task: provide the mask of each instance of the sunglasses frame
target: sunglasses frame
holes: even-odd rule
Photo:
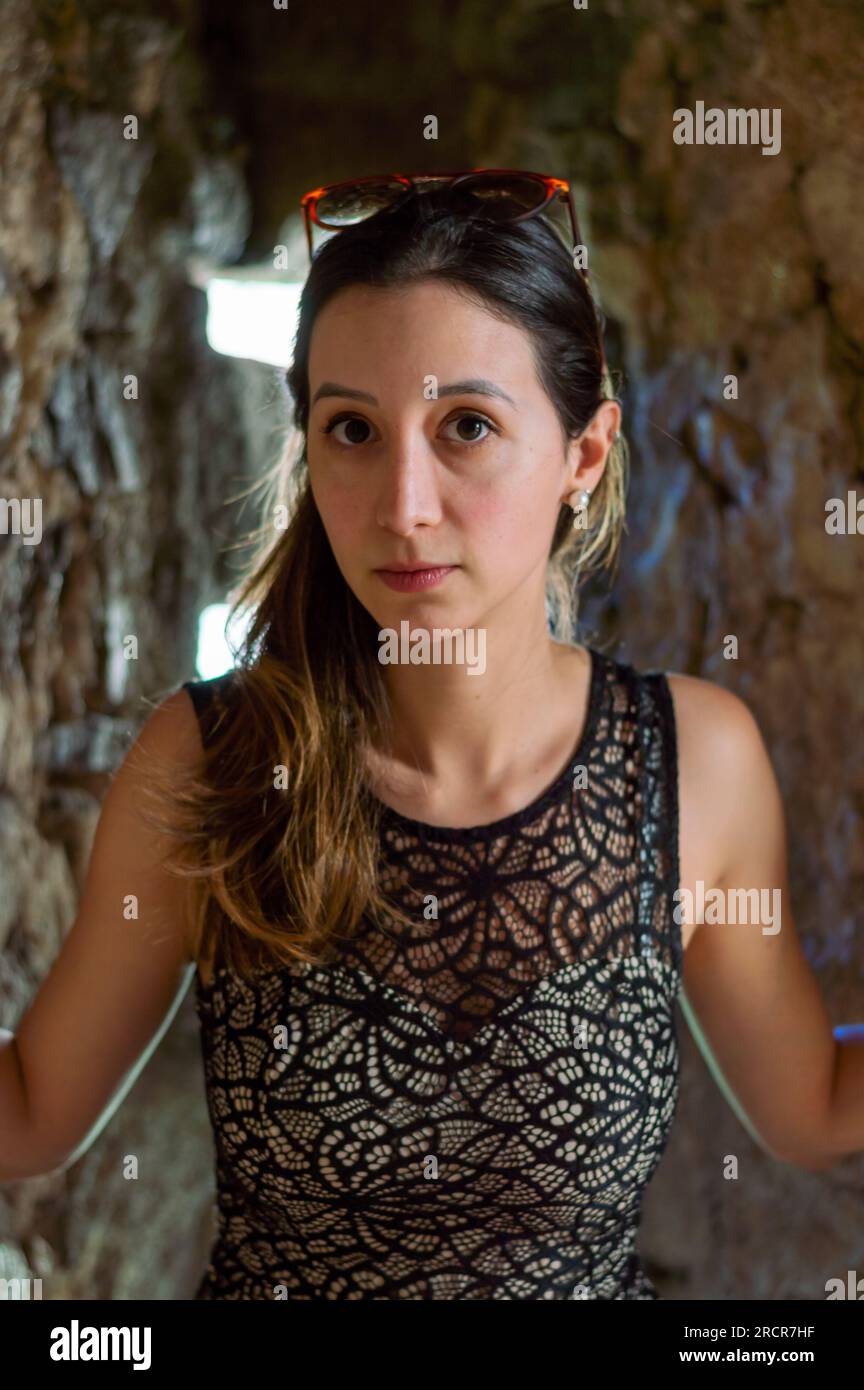
[[[389,180],[402,183],[405,195],[428,183],[440,183],[449,188],[457,186],[461,181],[480,174],[515,176],[533,180],[545,187],[545,197],[539,205],[506,220],[521,221],[539,215],[556,199],[567,204],[574,240],[574,249],[582,243],[571,187],[567,180],[531,171],[512,169],[475,168],[453,172],[430,174],[411,174],[385,173],[344,180],[308,191],[300,200],[304,218],[310,262],[313,248],[312,229],[313,223],[324,230],[338,231],[356,223],[333,226],[321,220],[317,212],[317,205],[320,199],[336,190]],[[587,272],[580,268],[580,272],[587,281]]]

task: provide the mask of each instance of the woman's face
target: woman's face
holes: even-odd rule
[[[565,449],[558,418],[536,375],[528,336],[446,285],[425,281],[405,291],[353,287],[339,293],[319,314],[310,342],[308,456],[311,489],[340,571],[353,593],[381,627],[396,628],[407,618],[412,627],[486,627],[540,621],[545,625],[544,584],[548,556],[561,503],[575,487],[594,489],[619,418],[617,405],[603,406],[581,442]],[[410,592],[394,591],[377,571],[400,565],[454,566],[436,586]]]

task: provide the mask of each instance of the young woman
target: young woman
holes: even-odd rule
[[[743,1124],[777,1159],[818,1169],[864,1147],[861,1048],[838,1043],[791,921],[782,803],[756,721],[740,699],[707,680],[635,668],[574,639],[579,582],[615,561],[621,535],[627,464],[596,311],[585,276],[540,210],[558,181],[491,175],[430,188],[397,181],[315,193],[321,225],[347,224],[317,251],[303,296],[290,386],[302,448],[293,468],[279,464],[257,561],[236,602],[253,616],[236,668],[217,680],[188,682],[157,707],[113,781],[102,812],[80,911],[51,973],[0,1058],[0,1176],[8,1180],[70,1163],[91,1143],[156,1045],[197,966],[196,996],[216,1157],[220,1228],[198,1299],[656,1299],[635,1247],[644,1192],[666,1146],[679,1092],[674,1006],[679,996]],[[783,919],[743,921],[724,905],[751,890],[779,890]],[[475,639],[484,661],[443,660],[447,630]]]

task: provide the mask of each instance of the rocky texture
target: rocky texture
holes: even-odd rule
[[[714,679],[743,695],[761,723],[787,807],[794,915],[836,1021],[862,1017],[862,764],[861,537],[825,534],[825,502],[862,483],[864,284],[860,253],[864,98],[859,73],[864,21],[857,2],[592,0],[584,12],[552,0],[449,0],[407,7],[335,0],[325,6],[239,7],[230,0],[139,6],[37,5],[38,23],[14,0],[0,32],[3,189],[0,199],[0,494],[44,497],[45,537],[39,546],[2,545],[4,622],[0,628],[0,844],[3,1023],[11,1027],[51,960],[73,912],[106,770],[116,760],[139,696],[172,685],[190,671],[195,614],[227,578],[218,549],[227,529],[220,505],[255,449],[242,374],[204,347],[202,297],[186,283],[186,255],[255,262],[295,235],[297,198],[313,184],[364,172],[513,164],[572,177],[607,324],[609,357],[624,373],[625,428],[634,451],[626,552],[612,596],[597,588],[585,606],[585,638],[607,638],[626,660]],[[8,1259],[49,1275],[45,1296],[183,1296],[200,1256],[207,1141],[200,1104],[191,1123],[188,1090],[200,1086],[192,1018],[184,1010],[112,1126],[69,1176],[3,1190]],[[673,1139],[647,1201],[642,1251],[665,1297],[811,1299],[860,1258],[850,1203],[861,1162],[818,1177],[770,1161],[750,1142],[714,1085],[680,1018],[685,1083]],[[671,113],[696,104],[782,109],[782,150],[774,157],[748,146],[675,146]],[[121,1190],[120,1158],[137,1146],[160,1158],[160,1180]],[[139,663],[118,660],[117,633],[139,634]],[[125,114],[138,113],[140,140],[131,151],[118,134]],[[119,390],[128,371],[142,382],[136,409]],[[738,1155],[739,1180],[722,1178],[724,1155]],[[422,138],[427,114],[439,116],[438,142]],[[738,660],[723,658],[725,635],[739,637]],[[738,376],[738,399],[723,398],[726,375]]]
[[[15,1028],[74,918],[105,783],[153,700],[193,672],[197,612],[222,597],[230,575],[222,545],[231,535],[235,514],[224,501],[259,460],[254,433],[243,424],[247,369],[213,353],[205,342],[206,296],[188,282],[187,257],[236,258],[244,248],[249,202],[227,124],[210,101],[180,8],[159,18],[150,6],[32,5],[11,0],[0,25],[0,290],[0,496],[42,499],[42,537],[37,545],[12,535],[0,538],[0,765],[0,1025]],[[43,1279],[43,1298],[183,1297],[204,1260],[211,1193],[211,1154],[191,996],[131,1096],[87,1154],[65,1175],[52,1175],[0,1190],[0,1275],[27,1272]],[[124,1155],[139,1157],[141,1178],[123,1178]],[[125,659],[123,637],[138,637],[137,660]],[[123,138],[130,114],[138,119],[137,139]],[[130,375],[138,379],[137,399],[127,391]]]
[[[864,759],[854,734],[864,717],[860,601],[863,537],[825,534],[825,501],[862,487],[864,272],[853,247],[860,246],[864,95],[854,62],[864,37],[864,17],[854,5],[739,5],[711,6],[712,18],[691,24],[696,6],[639,6],[645,25],[618,77],[613,110],[632,174],[588,198],[598,241],[594,258],[604,304],[620,325],[627,379],[627,423],[636,447],[626,563],[616,590],[614,631],[637,664],[695,673],[739,692],[758,716],[787,808],[793,912],[836,1022],[862,1017],[864,945],[859,906],[864,855],[861,820]],[[686,1046],[683,1099],[672,1143],[647,1206],[643,1244],[656,1260],[659,1286],[669,1297],[819,1299],[827,1278],[855,1266],[861,1251],[844,1192],[860,1189],[861,1159],[851,1159],[835,1174],[813,1176],[769,1161],[746,1137],[709,1078],[682,1022]],[[708,105],[782,108],[782,150],[774,157],[743,147],[675,146],[668,138],[671,111],[702,99]],[[738,1181],[722,1177],[726,1154],[739,1157]],[[723,399],[723,378],[738,376],[738,400]],[[723,657],[726,634],[738,636],[738,660]]]

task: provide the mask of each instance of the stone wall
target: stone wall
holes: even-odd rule
[[[637,665],[702,674],[741,693],[762,725],[787,807],[794,916],[836,1022],[861,1018],[864,769],[860,538],[825,534],[825,501],[862,485],[864,281],[860,251],[864,110],[860,71],[864,18],[858,2],[591,0],[585,12],[552,0],[453,0],[385,8],[368,0],[282,9],[214,0],[204,5],[36,7],[12,0],[0,36],[3,185],[0,197],[0,493],[44,497],[45,537],[38,547],[2,541],[0,891],[2,1025],[13,1026],[71,921],[105,772],[115,765],[138,700],[190,674],[195,612],[224,584],[222,501],[257,451],[237,404],[239,372],[204,346],[202,297],[184,278],[186,255],[255,262],[285,238],[302,191],[357,172],[511,165],[573,178],[592,270],[607,319],[609,357],[624,373],[625,427],[634,453],[627,544],[614,592],[591,591],[585,630]],[[207,1120],[188,1094],[200,1086],[193,1017],[185,1009],[110,1128],[65,1179],[48,1178],[0,1192],[8,1260],[49,1276],[48,1297],[185,1297],[206,1240]],[[861,1261],[850,1194],[860,1188],[860,1162],[824,1176],[772,1163],[752,1144],[722,1099],[679,1016],[684,1086],[673,1137],[646,1204],[642,1255],[666,1298],[823,1298],[825,1279]],[[675,145],[673,110],[705,106],[781,109],[782,146],[774,156],[746,146]],[[119,1156],[146,1151],[164,1176],[157,1182],[123,1183]],[[118,661],[117,634],[139,634],[139,662]],[[123,402],[121,381],[131,371],[142,384],[138,409]],[[133,148],[119,134],[125,113],[138,113],[141,135]],[[739,1181],[722,1180],[724,1155],[739,1156]],[[439,117],[438,141],[423,139],[424,117]],[[723,657],[726,635],[738,636],[738,660]]]
[[[255,467],[257,443],[243,426],[244,369],[205,345],[206,296],[187,282],[187,257],[235,260],[245,245],[250,209],[229,123],[212,100],[180,13],[158,18],[152,6],[32,5],[7,0],[0,29],[0,496],[42,500],[41,537],[36,545],[10,534],[0,540],[0,1025],[14,1028],[73,922],[105,783],[153,700],[194,672],[196,618],[205,603],[222,600],[235,512],[223,505],[245,471]],[[0,1190],[0,1275],[42,1277],[44,1298],[170,1298],[188,1287],[202,1261],[209,1220],[211,1149],[191,997],[123,1107],[86,1155],[69,1171]],[[123,1155],[138,1155],[141,1179],[123,1179]],[[123,638],[137,637],[137,659],[124,657]]]

